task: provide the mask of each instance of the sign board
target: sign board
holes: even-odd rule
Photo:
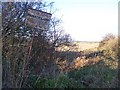
[[[28,14],[26,18],[26,25],[29,27],[36,28],[42,30],[48,30],[49,22],[51,18],[52,14],[46,12],[40,11],[42,10],[28,9]]]

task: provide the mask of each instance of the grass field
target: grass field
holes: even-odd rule
[[[80,51],[92,49],[93,50],[97,50],[95,49],[99,46],[99,42],[92,42],[80,41],[76,41],[78,42],[73,42],[72,44],[76,45],[72,47],[64,46],[59,47],[58,50],[66,51],[70,49],[70,51]]]
[[[77,46],[78,44],[79,49],[78,47],[79,50],[83,50],[95,48],[99,46],[99,42],[84,42],[80,41],[78,42],[74,42]]]

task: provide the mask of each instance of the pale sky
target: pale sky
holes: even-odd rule
[[[58,10],[55,15],[58,17],[62,17],[63,24],[62,25],[66,32],[70,34],[74,40],[79,41],[98,41],[102,40],[103,37],[108,33],[112,33],[116,35],[118,34],[118,1],[120,0],[46,0],[46,2],[50,2],[54,1],[55,2],[54,7],[58,9]]]

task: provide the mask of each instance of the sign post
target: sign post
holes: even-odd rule
[[[28,55],[27,60],[28,58],[27,62],[29,62],[30,58],[30,56],[32,48],[33,41],[36,33],[36,29],[43,31],[44,30],[48,30],[49,26],[49,22],[51,18],[52,14],[38,10],[32,9],[28,9],[27,15],[26,18],[25,25],[28,27],[30,27],[34,29],[33,34],[33,35],[30,46],[29,47]]]

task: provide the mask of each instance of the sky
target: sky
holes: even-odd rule
[[[65,31],[65,32],[70,34],[74,40],[79,41],[98,41],[102,40],[105,35],[109,33],[116,35],[118,34],[118,1],[120,0],[46,0],[46,2],[55,2],[54,5],[55,8],[57,8],[57,13],[56,11],[55,16],[60,17],[61,17],[62,21],[63,21],[62,25]]]

